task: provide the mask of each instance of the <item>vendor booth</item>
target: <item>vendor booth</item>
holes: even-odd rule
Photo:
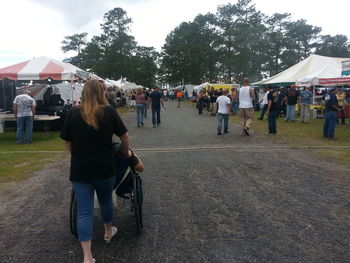
[[[37,108],[37,115],[61,116],[61,120],[57,120],[52,124],[52,128],[60,129],[66,113],[71,106],[79,102],[81,95],[82,85],[77,82],[79,80],[85,80],[91,77],[90,73],[83,70],[69,63],[65,63],[48,57],[39,57],[32,60],[25,61],[17,64],[0,69],[0,109],[6,112],[12,110],[12,102],[15,96],[22,93],[27,89],[31,91],[32,95],[36,100]],[[50,93],[45,97],[49,97],[49,103],[45,103],[43,99],[45,93]]]

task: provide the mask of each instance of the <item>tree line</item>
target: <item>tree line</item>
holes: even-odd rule
[[[158,52],[152,47],[141,46],[137,44],[134,37],[129,32],[132,19],[128,17],[126,11],[121,8],[114,8],[103,15],[103,23],[100,24],[102,33],[92,37],[90,41],[87,40],[88,33],[85,32],[68,36],[62,41],[62,49],[64,52],[75,51],[78,55],[64,60],[77,66],[94,73],[103,78],[118,79],[125,76],[130,81],[146,87],[155,87],[158,68],[156,62],[159,57]]]
[[[252,82],[276,74],[284,70],[307,57],[312,53],[335,57],[350,57],[350,42],[346,35],[321,35],[322,28],[308,24],[304,19],[293,21],[289,13],[276,13],[269,16],[256,9],[255,4],[250,0],[240,0],[236,3],[218,6],[215,13],[199,14],[191,22],[183,22],[168,34],[160,54],[152,47],[138,46],[134,37],[129,34],[129,26],[132,21],[124,10],[120,8],[116,8],[104,14],[104,21],[101,25],[102,34],[98,36],[93,36],[90,42],[86,41],[87,33],[78,34],[66,37],[61,48],[65,51],[75,50],[79,55],[69,59],[73,64],[90,69],[103,77],[118,78],[122,76],[127,76],[129,80],[148,87],[153,87],[162,83],[168,83],[173,85],[223,81],[227,83],[238,82],[244,77],[248,77]]]

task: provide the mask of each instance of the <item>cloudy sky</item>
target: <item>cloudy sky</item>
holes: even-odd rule
[[[1,30],[0,53],[0,68],[39,56],[48,56],[59,60],[75,54],[64,54],[60,49],[63,37],[74,33],[89,32],[89,37],[100,32],[100,24],[104,13],[115,7],[122,7],[133,20],[131,31],[140,45],[153,46],[159,51],[164,43],[167,34],[183,21],[190,21],[200,13],[215,12],[217,6],[229,3],[236,3],[236,1],[210,0],[95,0],[2,0],[2,5],[0,19]],[[288,12],[292,14],[293,21],[304,17],[310,24],[323,28],[322,34],[344,34],[350,38],[350,28],[348,20],[348,14],[350,6],[350,0],[334,0],[330,1],[314,0],[295,0],[291,1],[277,0],[254,0],[257,9],[266,14],[270,15],[276,12],[283,13]]]

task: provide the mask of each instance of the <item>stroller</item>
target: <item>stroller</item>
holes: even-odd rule
[[[123,200],[130,200],[131,211],[134,215],[136,223],[136,232],[139,236],[143,227],[143,214],[142,210],[143,198],[142,182],[141,178],[135,170],[136,157],[133,155],[129,158],[123,155],[121,149],[121,143],[113,143],[113,149],[115,158],[116,172],[116,180],[114,188],[117,197],[125,198]],[[69,216],[71,233],[78,239],[77,226],[77,204],[74,191],[72,188],[71,192],[70,211],[70,218]]]

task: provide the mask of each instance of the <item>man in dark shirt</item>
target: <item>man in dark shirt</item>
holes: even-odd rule
[[[217,105],[216,101],[218,97],[218,91],[215,90],[214,87],[211,87],[211,90],[209,94],[210,98],[211,108],[211,116],[215,116],[217,111]]]
[[[53,92],[53,91],[52,87],[48,87],[43,96],[43,103],[45,107],[53,106],[52,96]]]
[[[152,123],[154,128],[160,125],[161,122],[160,117],[160,110],[161,104],[164,109],[164,105],[162,95],[160,92],[160,88],[158,87],[157,89],[150,94],[147,100],[148,106],[148,108],[151,103],[152,115]]]
[[[295,112],[295,108],[298,101],[298,92],[294,89],[296,88],[290,88],[290,89],[287,94],[286,99],[286,107],[287,111],[285,120],[288,121],[294,121]]]
[[[269,86],[268,89],[271,92],[269,92],[267,97],[268,103],[268,110],[267,108],[268,116],[268,127],[269,131],[265,134],[272,135],[277,133],[276,128],[276,120],[278,115],[280,111],[280,107],[279,103],[280,103],[276,88]]]
[[[340,109],[337,98],[335,94],[337,93],[337,88],[335,87],[331,87],[328,93],[325,97],[325,120],[323,130],[323,136],[326,138],[332,139],[334,138],[334,134],[337,122],[337,116],[338,112]]]

